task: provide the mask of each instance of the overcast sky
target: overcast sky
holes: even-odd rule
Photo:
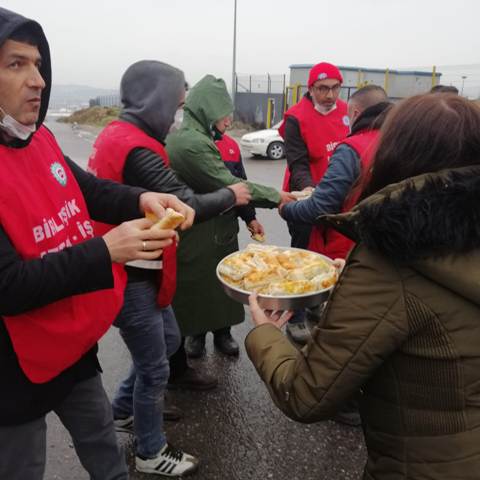
[[[314,0],[237,0],[237,72],[244,74],[255,73],[288,73],[289,64],[314,63],[324,60],[341,65],[386,68],[392,69],[416,66],[479,64],[480,60],[480,0]],[[172,64],[184,70],[190,83],[194,83],[208,72],[222,77],[231,85],[233,32],[233,0],[57,0],[2,0],[0,5],[41,22],[52,49],[54,84],[80,84],[108,88],[117,88],[122,74],[131,63],[141,59],[158,59]],[[467,81],[480,83],[480,74],[477,79],[471,77]]]

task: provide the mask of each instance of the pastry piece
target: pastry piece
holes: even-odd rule
[[[289,280],[310,280],[317,276],[321,275],[329,271],[330,265],[326,262],[321,259],[319,259],[313,263],[306,265],[302,267],[290,270],[286,278]]]
[[[290,192],[298,201],[305,200],[311,197],[313,190],[304,190],[302,191],[292,191]]]
[[[244,281],[244,286],[245,290],[250,291],[258,291],[263,288],[274,282],[277,282],[281,280],[281,278],[273,272],[265,271],[255,271],[245,276]]]
[[[171,208],[167,208],[164,216],[160,219],[154,214],[151,212],[146,212],[145,217],[154,222],[151,228],[155,228],[163,230],[166,229],[171,229],[173,230],[180,226],[184,221],[185,217]]]
[[[268,290],[270,295],[298,295],[313,292],[317,290],[315,282],[310,281],[304,281],[300,280],[298,281],[285,281],[271,284]]]
[[[314,277],[311,281],[316,285],[316,289],[320,290],[328,288],[334,285],[337,280],[338,276],[337,271],[335,267],[331,267],[328,272],[322,274]]]
[[[263,243],[265,242],[265,236],[261,234],[257,233],[252,233],[251,236],[252,239],[258,242]]]
[[[252,271],[252,267],[236,257],[230,257],[230,258],[221,263],[219,267],[219,273],[235,280],[239,280],[243,279],[246,275]]]

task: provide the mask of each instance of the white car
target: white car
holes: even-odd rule
[[[250,133],[243,135],[240,141],[240,144],[243,150],[248,151],[249,154],[255,156],[265,156],[273,160],[282,159],[285,155],[284,139],[279,135],[278,130],[281,124],[281,121],[271,128]]]

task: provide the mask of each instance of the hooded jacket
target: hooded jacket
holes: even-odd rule
[[[0,224],[0,316],[13,316],[27,312],[70,296],[113,287],[112,267],[109,252],[102,238],[95,238],[43,257],[26,261],[22,259]],[[94,376],[100,368],[96,356],[96,346],[75,363],[48,382],[36,385],[29,381],[20,367],[3,319],[0,317],[0,381],[2,385],[2,394],[0,398],[0,425],[13,425],[27,422],[40,417],[60,404],[77,382]],[[119,186],[106,181],[99,181],[65,158],[82,192],[91,217],[110,223],[119,223],[139,216],[138,197],[144,190]],[[41,106],[37,127],[44,129],[42,125],[47,111],[51,81],[50,55],[47,42],[40,26],[35,22],[0,7],[0,46],[19,28],[25,26],[34,34],[42,57],[41,73],[46,83],[41,98]],[[9,148],[19,153],[22,148],[28,149],[31,140],[37,133],[33,133],[26,141],[13,140],[3,144],[4,155],[8,155]],[[0,162],[7,159],[0,156]]]
[[[226,296],[217,280],[215,270],[218,263],[222,258],[238,249],[237,237],[239,228],[236,213],[230,211],[197,225],[182,233],[177,255],[178,260],[177,291],[173,306],[183,335],[192,335],[215,330],[243,321],[244,314],[243,306]],[[185,105],[184,120],[181,129],[167,137],[167,147],[172,167],[182,179],[197,193],[207,193],[242,180],[231,174],[225,165],[214,142],[213,126],[216,121],[231,114],[234,108],[223,80],[207,75],[195,85],[189,93]],[[277,207],[281,196],[275,189],[246,181],[252,195],[252,206],[271,208]]]
[[[364,478],[370,480],[472,480],[478,478],[480,470],[480,220],[478,208],[480,200],[480,167],[471,167],[424,175],[389,186],[360,203],[350,213],[325,217],[326,221],[357,242],[310,343],[299,354],[275,327],[267,324],[254,329],[246,339],[247,351],[276,404],[291,418],[304,422],[314,422],[328,418],[350,397],[361,389],[361,411],[368,453]]]
[[[37,47],[41,56],[42,60],[40,68],[40,72],[44,80],[46,85],[41,94],[41,105],[38,119],[36,123],[37,130],[42,125],[47,113],[51,89],[51,68],[50,49],[42,28],[38,23],[6,9],[0,7],[0,46],[16,31],[21,28],[27,28],[37,40]],[[25,140],[16,139],[8,144],[13,147],[19,147],[26,146],[30,142],[31,136]],[[0,143],[3,143],[0,138]]]

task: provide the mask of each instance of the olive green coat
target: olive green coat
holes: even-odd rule
[[[197,224],[182,234],[178,250],[177,292],[173,304],[174,309],[183,335],[191,335],[219,329],[242,322],[244,318],[244,309],[243,305],[230,299],[223,291],[215,273],[216,266],[222,258],[238,249],[237,235],[239,228],[234,209],[210,220]],[[184,119],[181,129],[167,138],[167,149],[172,167],[181,178],[197,193],[208,193],[243,180],[233,176],[224,164],[213,140],[212,125],[218,120],[233,113],[233,106],[223,81],[208,75],[191,89],[185,105]],[[275,208],[280,200],[280,195],[275,189],[248,182],[253,199],[252,204],[257,207]]]
[[[391,186],[364,201],[350,213],[331,217],[332,223],[360,242],[349,257],[344,271],[310,343],[299,354],[275,326],[265,325],[254,329],[246,339],[247,351],[276,404],[291,418],[304,422],[313,422],[329,418],[353,394],[361,392],[361,411],[368,453],[364,480],[472,480],[480,478],[480,223],[478,215],[480,200],[480,170],[473,172],[458,169],[455,176],[445,173],[415,178],[415,188],[405,188],[406,183]]]

